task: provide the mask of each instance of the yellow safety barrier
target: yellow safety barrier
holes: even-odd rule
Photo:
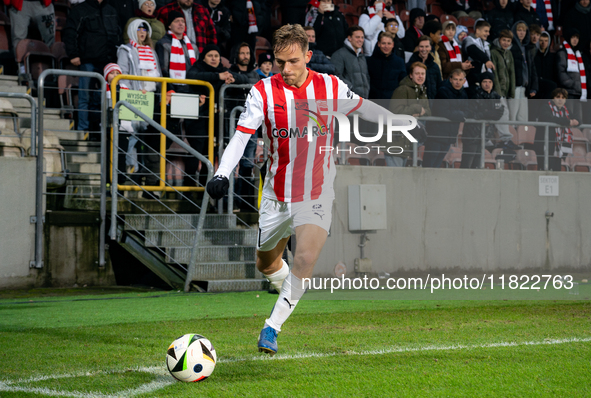
[[[120,80],[126,80],[147,81],[161,83],[161,106],[160,110],[161,118],[160,123],[162,127],[166,128],[166,96],[168,83],[179,84],[205,86],[209,89],[209,111],[208,134],[209,138],[208,145],[208,157],[211,163],[214,164],[214,101],[215,95],[213,86],[208,82],[197,80],[150,77],[120,74],[111,81],[112,107],[116,106],[117,100],[116,86]],[[185,186],[166,186],[166,136],[161,133],[160,146],[160,184],[156,186],[119,185],[117,190],[126,191],[139,191],[143,190],[150,191],[182,192],[195,191],[204,191],[205,187]],[[112,176],[113,132],[111,127],[110,171],[109,176]]]

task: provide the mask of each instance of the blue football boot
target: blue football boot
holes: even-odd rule
[[[276,353],[278,349],[277,340],[277,331],[273,328],[266,325],[262,330],[259,337],[258,344],[259,352],[269,353],[272,357]]]

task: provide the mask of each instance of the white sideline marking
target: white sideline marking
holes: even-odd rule
[[[58,375],[41,376],[11,381],[0,381],[0,391],[35,393],[49,396],[81,398],[108,398],[131,397],[156,391],[176,383],[162,365],[152,367],[143,367],[132,369],[75,373]],[[552,345],[574,343],[591,342],[591,337],[585,338],[576,338],[546,339],[542,341],[519,342],[504,342],[474,345],[465,345],[457,344],[444,346],[440,345],[434,345],[414,347],[392,347],[378,350],[356,351],[325,353],[305,353],[286,355],[276,355],[272,357],[267,355],[261,355],[238,358],[219,359],[217,363],[229,363],[251,361],[267,361],[348,356],[354,355],[361,356],[381,355],[394,353],[438,351],[469,350],[487,348]],[[98,392],[60,391],[47,388],[21,387],[14,384],[32,383],[40,381],[91,376],[102,374],[114,374],[123,373],[129,371],[144,372],[158,375],[157,380],[134,388],[121,391],[114,394],[106,394]]]

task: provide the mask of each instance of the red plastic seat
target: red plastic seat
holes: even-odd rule
[[[587,152],[585,146],[575,144],[573,147],[573,154],[569,155],[566,160],[570,170],[580,172],[591,172],[591,163],[587,158]]]
[[[447,21],[451,21],[455,23],[457,27],[458,23],[458,20],[452,15],[448,14],[444,14],[440,16],[440,20],[442,24],[443,22]]]
[[[522,149],[516,151],[516,157],[513,163],[516,169],[527,170],[537,170],[538,166],[536,154],[533,150],[529,149]]]
[[[46,69],[55,68],[56,60],[47,45],[41,41],[25,39],[19,42],[16,49],[16,59],[19,64],[24,64],[26,73],[30,73],[34,81],[37,80],[40,74]]]
[[[449,150],[444,159],[443,163],[447,165],[448,168],[460,168],[461,163],[462,151],[459,147],[451,146]]]

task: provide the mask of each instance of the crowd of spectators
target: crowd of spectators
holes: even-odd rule
[[[591,0],[568,1],[540,0],[496,0],[492,3],[482,0],[442,0],[440,5],[445,13],[453,16],[442,21],[437,15],[427,13],[425,1],[415,0],[394,4],[389,0],[370,0],[358,17],[358,25],[350,25],[340,7],[331,0],[280,1],[283,23],[300,23],[305,27],[313,54],[308,67],[319,72],[336,74],[354,91],[363,97],[390,100],[391,111],[421,116],[443,116],[455,122],[444,125],[420,124],[420,135],[425,146],[424,167],[439,167],[451,143],[457,140],[459,124],[467,118],[485,117],[499,121],[487,145],[516,150],[507,121],[549,120],[530,109],[530,99],[542,100],[555,115],[552,101],[559,87],[566,100],[563,106],[577,123],[582,123],[587,92],[585,70],[591,70]],[[211,82],[217,93],[223,83],[254,83],[272,73],[274,66],[272,53],[255,54],[258,36],[271,40],[271,0],[73,0],[62,35],[70,62],[81,70],[103,73],[106,64],[115,63],[124,74],[182,79],[190,77]],[[51,45],[55,38],[52,0],[4,0],[9,6],[14,46],[24,38],[30,21],[35,21],[46,44]],[[90,129],[86,110],[98,109],[99,99],[88,90],[90,78],[80,78],[78,130]],[[472,154],[479,145],[479,134],[464,127],[465,155],[461,167],[477,167],[478,161]],[[449,100],[472,100],[481,106],[485,98],[493,101],[493,108],[460,104],[450,112]],[[158,92],[156,83],[125,82],[130,89]],[[176,84],[171,87],[176,92],[206,93],[183,84]],[[240,89],[228,93],[231,98],[244,99],[247,91]],[[404,165],[403,156],[391,156],[388,165]],[[461,26],[455,19],[473,21],[473,26]],[[190,143],[204,150],[203,138]],[[398,12],[401,8],[409,10],[404,20]],[[205,127],[192,122],[197,131]]]

